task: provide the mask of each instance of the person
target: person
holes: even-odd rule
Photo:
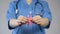
[[[20,1],[14,1],[9,4],[9,6],[6,16],[8,23],[8,27],[11,31],[12,29],[12,34],[45,34],[45,29],[48,29],[50,26],[50,24],[52,20],[52,16],[47,2],[43,0],[39,0],[40,3],[36,3],[37,0],[20,0]],[[28,16],[30,12],[32,16],[31,21],[32,22],[31,27],[28,22],[29,22]],[[19,9],[16,9],[16,3],[17,5],[18,8]],[[35,2],[37,5],[35,7]],[[18,5],[17,2],[18,2],[19,2]],[[15,11],[17,10],[18,10],[19,11]],[[42,5],[41,6],[41,4],[42,4]]]

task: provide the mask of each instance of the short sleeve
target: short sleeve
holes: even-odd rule
[[[9,26],[9,23],[10,19],[16,19],[16,16],[15,9],[16,11],[15,7],[16,9],[15,4],[14,2],[11,2],[9,5],[6,16],[8,23],[8,28],[11,29],[13,28]]]
[[[45,1],[42,2],[43,6],[42,17],[44,18],[48,18],[49,20],[49,24],[44,28],[49,28],[50,26],[51,20],[52,22],[52,16],[48,5],[49,4]]]

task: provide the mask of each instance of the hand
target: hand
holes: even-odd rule
[[[32,21],[37,24],[40,22],[41,16],[38,15],[34,17],[33,16]]]
[[[9,25],[13,28],[18,26],[22,24],[18,22],[20,21],[16,19],[10,19]]]
[[[23,16],[19,16],[18,19],[19,20],[21,24],[23,24],[27,23],[28,20],[29,19]]]
[[[49,23],[49,22],[48,18],[42,18],[39,16],[35,16],[34,18],[33,16],[33,21],[37,24],[44,27],[48,25]]]

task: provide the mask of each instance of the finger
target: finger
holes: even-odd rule
[[[39,18],[33,21],[37,23],[41,21],[40,20]]]
[[[19,23],[24,24],[27,22],[23,20],[20,20]]]
[[[41,22],[41,19],[38,19],[37,22]]]
[[[29,20],[23,19],[23,21],[27,22]]]
[[[24,21],[28,21],[26,19],[22,18],[18,19],[19,21],[19,22],[23,20]]]
[[[18,19],[24,19],[29,20],[27,18],[23,16],[19,16]]]
[[[33,19],[37,18],[41,18],[41,17],[37,15],[38,16],[33,17]]]
[[[25,24],[27,22],[23,21],[22,20],[22,24]]]
[[[40,22],[36,23],[39,25],[42,23]]]
[[[35,16],[37,17],[33,17],[33,21],[35,21],[41,18],[39,17]]]
[[[24,17],[21,15],[17,18],[20,19]]]
[[[35,21],[35,23],[38,23],[38,21]]]
[[[36,20],[35,23],[41,22],[40,21],[40,20]]]
[[[28,18],[26,17],[24,17],[22,18],[28,20]]]
[[[25,21],[29,20],[25,17],[21,17],[20,19]]]
[[[33,18],[32,21],[37,21],[39,19],[37,18]]]
[[[42,17],[40,15],[36,15],[40,18]]]
[[[33,18],[33,22],[34,21],[38,20],[38,18]]]
[[[18,22],[23,22],[24,23],[28,21],[29,20],[23,19],[18,19]]]

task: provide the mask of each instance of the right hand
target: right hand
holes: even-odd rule
[[[9,25],[14,28],[15,27],[20,26],[18,25],[24,24],[28,22],[28,19],[27,18],[23,16],[19,16],[17,19],[10,19],[10,21]]]
[[[19,16],[18,19],[22,25],[23,24],[24,24],[28,22],[28,18],[23,16]]]

